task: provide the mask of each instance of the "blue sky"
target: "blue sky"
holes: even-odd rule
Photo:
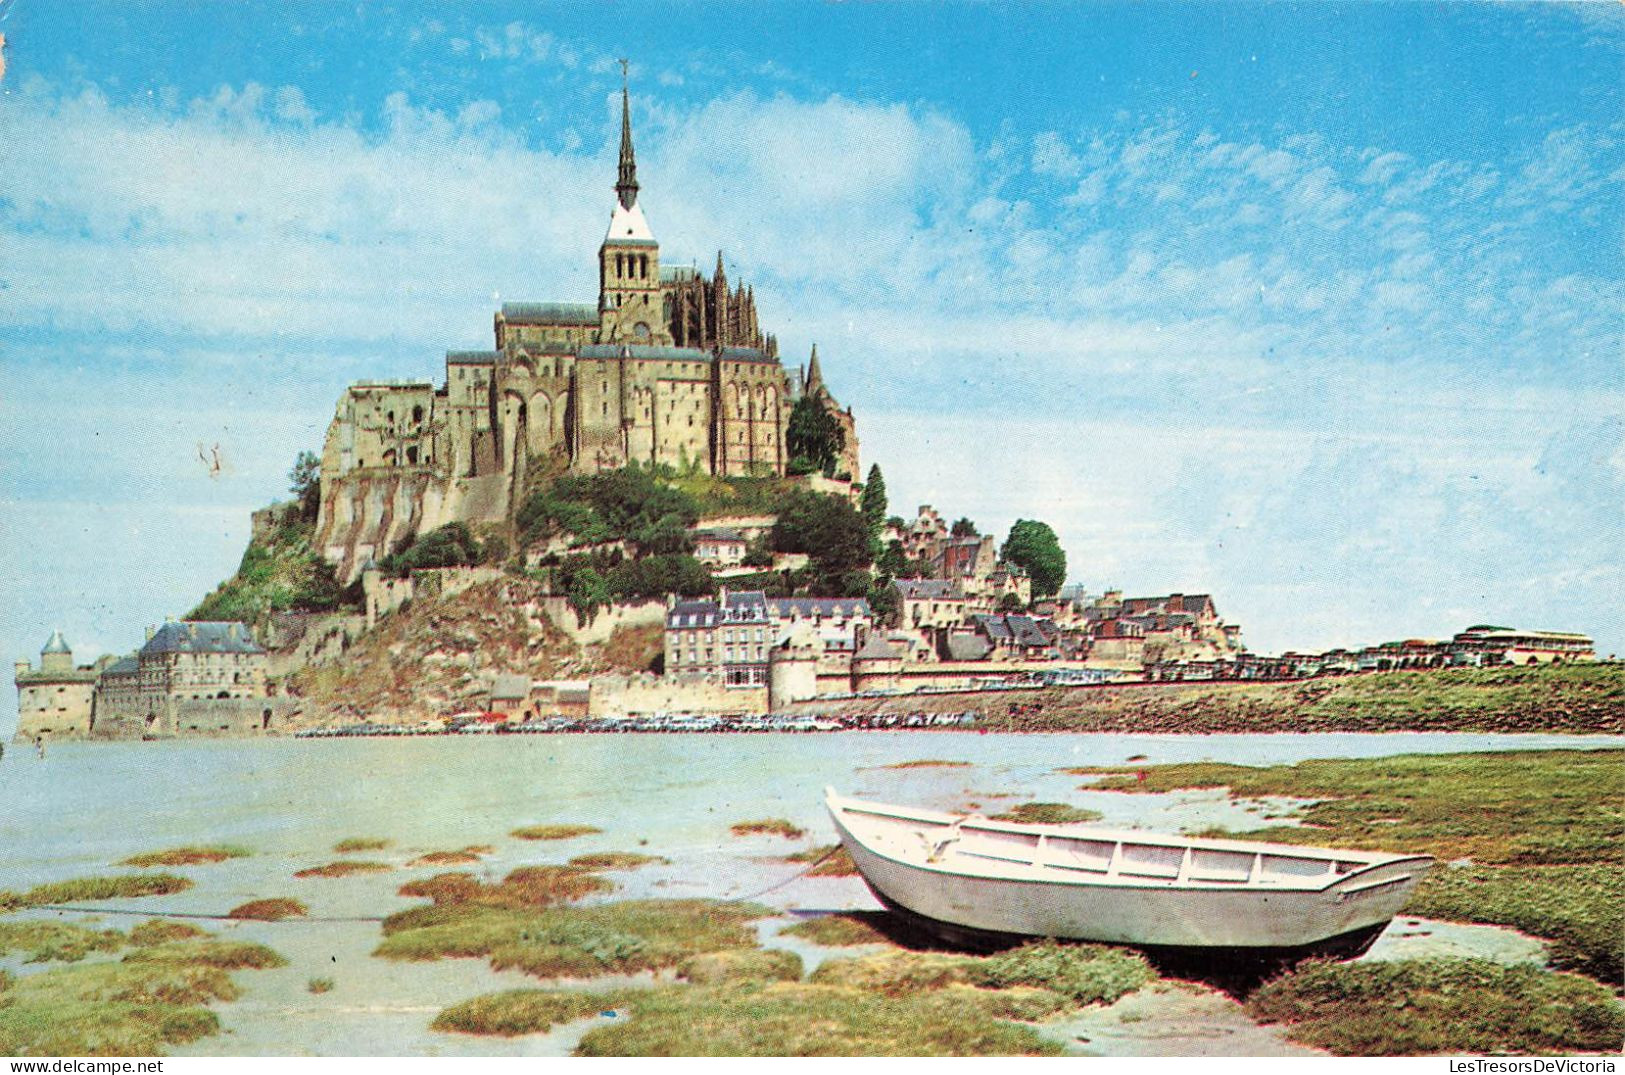
[[[0,645],[30,655],[60,625],[84,658],[137,645],[142,626],[188,610],[239,558],[252,509],[281,494],[293,455],[318,445],[341,387],[358,377],[440,377],[443,350],[484,345],[498,300],[593,298],[595,252],[611,203],[619,55],[630,57],[643,202],[668,262],[711,263],[720,247],[794,360],[816,341],[837,395],[857,409],[865,460],[882,464],[899,514],[925,501],[1003,532],[1018,516],[1048,519],[1063,536],[1074,582],[1139,592],[1210,591],[1260,652],[1446,634],[1475,621],[1587,631],[1605,652],[1625,652],[1625,359],[1622,355],[1625,15],[1618,4],[1246,4],[234,5],[13,1],[0,28],[8,38],[0,111],[0,353],[5,451],[0,453]],[[211,477],[197,453],[218,444],[226,467]]]

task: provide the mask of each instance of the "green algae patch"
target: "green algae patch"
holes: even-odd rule
[[[805,835],[805,830],[782,818],[772,818],[742,821],[731,825],[730,830],[734,836],[771,835],[794,839],[799,839]]]
[[[142,947],[207,936],[205,931],[187,923],[160,919],[151,919],[132,928],[129,934],[129,943],[134,946]]]
[[[967,986],[982,990],[1031,989],[1055,996],[1060,1007],[1112,1002],[1152,981],[1155,975],[1142,956],[1120,949],[1101,946],[1041,941],[987,956],[942,952],[900,950],[827,961],[813,974],[810,981],[894,997],[904,997],[954,986]]]
[[[793,952],[775,949],[734,949],[691,956],[678,965],[677,972],[679,977],[696,985],[715,985],[733,982],[799,981],[803,973],[802,959]]]
[[[0,1002],[0,1053],[13,1056],[160,1055],[165,1045],[182,1044],[218,1032],[219,1019],[205,1004],[235,1000],[239,993],[227,969],[281,965],[280,957],[266,949],[251,956],[248,951],[262,946],[204,942],[135,951],[122,962],[91,964],[47,970],[6,982]]]
[[[489,845],[472,845],[461,849],[432,851],[419,856],[407,864],[411,866],[463,865],[478,862],[483,855],[491,853],[494,849]]]
[[[174,942],[138,948],[125,956],[123,961],[130,963],[166,962],[212,967],[224,970],[255,969],[270,969],[286,966],[286,960],[273,950],[261,944],[208,938],[197,940]]]
[[[1554,967],[1581,972],[1605,983],[1619,983],[1625,974],[1625,871],[1614,865],[1592,864],[1565,866],[1504,866],[1436,867],[1423,882],[1407,906],[1407,913],[1445,920],[1478,922],[1509,926],[1550,940],[1550,960]]]
[[[394,868],[388,863],[375,861],[355,860],[341,860],[319,866],[310,867],[297,871],[292,875],[296,878],[337,878],[370,873],[386,872]]]
[[[793,937],[815,944],[828,947],[849,947],[879,943],[891,943],[888,937],[872,924],[887,917],[884,912],[870,912],[856,911],[826,914],[799,922],[780,931],[781,936]]]
[[[313,995],[320,995],[331,991],[335,984],[334,979],[327,977],[312,977],[307,982],[306,990]]]
[[[971,762],[959,760],[924,759],[916,759],[878,767],[890,770],[908,770],[932,768],[963,768],[971,766]]]
[[[1443,861],[1464,858],[1487,864],[1526,865],[1619,862],[1625,842],[1625,755],[1616,750],[1558,750],[1436,755],[1402,755],[1369,759],[1312,760],[1289,766],[1253,767],[1207,762],[1160,765],[1141,770],[1107,769],[1067,770],[1074,773],[1107,773],[1106,778],[1088,789],[1130,792],[1164,792],[1193,788],[1228,787],[1234,797],[1285,796],[1322,799],[1301,812],[1302,826],[1278,826],[1244,834],[1258,838],[1431,853]]]
[[[1098,821],[1103,815],[1096,811],[1075,807],[1065,803],[1047,802],[1025,802],[1017,805],[1005,812],[993,816],[993,820],[1030,824],[1066,824]]]
[[[614,890],[616,885],[590,871],[576,866],[524,866],[509,873],[501,882],[486,885],[467,872],[451,872],[409,882],[398,890],[400,895],[430,899],[435,905],[448,906],[465,905],[517,909],[538,908],[576,901],[592,894]]]
[[[351,837],[340,841],[334,845],[332,850],[339,854],[348,854],[383,850],[391,846],[391,841],[385,838],[363,837]]]
[[[464,902],[418,907],[390,916],[384,924],[385,937],[373,955],[395,960],[432,960],[447,957],[486,957],[495,969],[515,968],[540,977],[590,977],[673,967],[692,955],[757,946],[751,922],[775,913],[763,906],[702,900],[643,900],[584,906],[562,906],[528,909]]]
[[[1525,964],[1507,966],[1485,960],[1443,959],[1384,962],[1311,964],[1263,986],[1247,1002],[1248,1013],[1265,1023],[1282,1023],[1288,1038],[1342,1055],[1527,1054],[1617,1053],[1625,1036],[1625,1009],[1603,985],[1571,974],[1555,973]]]
[[[240,905],[229,912],[227,917],[233,919],[276,921],[291,917],[301,917],[307,914],[307,907],[298,900],[283,898],[271,898],[251,901]]]
[[[136,855],[121,861],[120,865],[140,868],[157,867],[170,867],[212,864],[250,855],[248,850],[235,846],[188,846]]]
[[[39,885],[22,893],[0,892],[0,912],[33,907],[52,906],[76,902],[131,898],[173,894],[192,887],[193,882],[187,878],[166,874],[130,874],[75,879]]]
[[[541,824],[516,828],[509,833],[511,837],[532,841],[554,841],[571,839],[589,835],[600,834],[602,830],[594,826],[582,824]]]
[[[575,1051],[585,1056],[955,1056],[1059,1055],[1064,1048],[1028,1027],[1001,1021],[972,1004],[961,1004],[944,995],[894,998],[809,983],[778,982],[709,988],[683,987],[648,990],[624,998],[631,1017],[591,1029]]]
[[[621,993],[599,993],[551,991],[535,989],[519,989],[481,996],[445,1009],[432,1021],[431,1028],[437,1031],[507,1037],[546,1032],[556,1025],[589,1017],[618,1006]]]
[[[841,877],[858,875],[858,871],[849,853],[841,844],[831,844],[811,848],[786,856],[787,861],[817,863],[806,875],[811,877],[826,876],[834,876]]]
[[[19,951],[27,954],[27,962],[78,962],[91,952],[115,952],[125,944],[125,936],[114,930],[94,930],[78,925],[46,921],[0,922],[0,952]]]
[[[602,852],[580,855],[569,860],[568,866],[585,870],[604,870],[615,871],[635,869],[648,864],[668,864],[670,860],[661,856],[627,852]]]

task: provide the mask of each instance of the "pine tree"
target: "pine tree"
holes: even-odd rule
[[[877,463],[872,465],[867,477],[860,500],[860,509],[869,528],[871,537],[878,539],[885,526],[888,506],[885,482],[880,468]]]

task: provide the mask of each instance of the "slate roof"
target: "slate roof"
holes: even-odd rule
[[[772,598],[767,601],[778,618],[788,618],[793,614],[802,618],[823,617],[853,617],[862,616],[872,618],[872,611],[864,598]]]
[[[701,349],[661,345],[631,344],[594,344],[581,347],[577,353],[580,359],[610,359],[624,357],[644,359],[701,362],[710,360],[710,354]]]
[[[992,648],[987,640],[976,634],[968,632],[954,632],[947,635],[946,644],[949,659],[955,661],[972,661],[985,659]]]
[[[165,623],[142,648],[140,652],[145,655],[168,653],[221,653],[262,654],[266,652],[253,638],[246,626],[239,622],[210,622],[173,621]]]
[[[588,325],[595,326],[599,324],[599,314],[596,304],[549,302],[515,302],[502,304],[501,315],[505,320],[526,323],[543,323]]]
[[[980,632],[993,642],[1006,642],[1023,647],[1043,647],[1052,644],[1059,634],[1053,622],[1023,615],[978,615],[973,618]]]
[[[42,650],[42,654],[71,654],[71,648],[65,640],[60,629],[56,629]]]
[[[671,628],[708,627],[718,624],[722,619],[721,609],[715,602],[705,601],[686,601],[677,603],[667,616],[667,625]]]
[[[872,634],[854,656],[855,660],[877,659],[894,660],[900,659],[900,655],[895,650],[890,643],[877,634]]]
[[[738,347],[725,347],[720,350],[720,358],[725,361],[744,362],[777,362],[778,360],[771,357],[766,352],[756,348]]]
[[[447,365],[494,365],[498,360],[501,353],[494,351],[447,351],[446,356]]]
[[[953,580],[928,579],[899,579],[894,581],[894,586],[902,599],[962,600],[963,596],[955,587]]]
[[[746,539],[737,531],[729,528],[713,528],[709,529],[696,529],[693,533],[695,540],[705,540],[724,541],[744,543]]]
[[[135,675],[139,674],[139,663],[138,658],[132,655],[121,658],[104,669],[102,673],[103,676],[114,676]]]

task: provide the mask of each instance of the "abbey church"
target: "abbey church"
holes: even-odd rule
[[[840,423],[847,441],[838,471],[858,477],[857,441],[851,411],[839,408],[823,382],[815,348],[805,369],[786,370],[775,338],[760,329],[752,289],[727,281],[720,252],[713,277],[689,267],[662,267],[660,249],[639,201],[628,92],[623,86],[619,167],[609,228],[598,253],[599,291],[596,303],[506,302],[494,316],[494,349],[446,352],[446,382],[374,381],[352,384],[338,404],[322,453],[318,547],[348,582],[371,557],[381,558],[403,539],[449,522],[500,522],[507,518],[531,460],[548,457],[566,460],[573,472],[589,473],[635,463],[699,469],[718,476],[782,476],[790,460],[785,443],[791,409],[803,393],[815,394]]]

